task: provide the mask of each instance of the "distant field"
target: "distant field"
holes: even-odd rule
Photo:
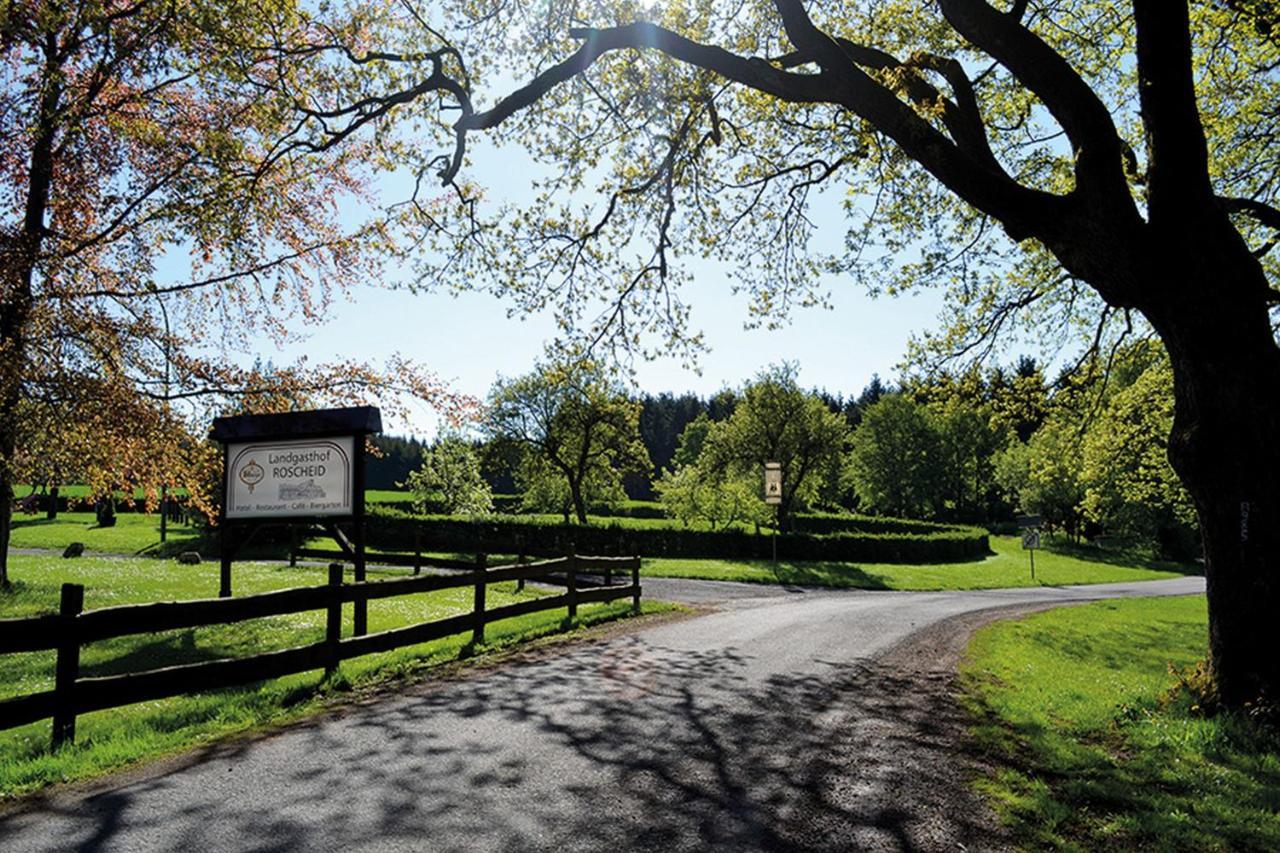
[[[901,564],[789,561],[783,551],[778,566],[767,560],[730,560],[675,558],[647,558],[642,571],[649,576],[851,588],[919,590],[967,589],[1099,583],[1157,579],[1201,572],[1198,566],[1144,559],[1125,552],[1071,548],[1056,554],[1052,547],[1036,553],[1036,580],[1030,578],[1028,558],[1018,538],[991,536],[990,543],[994,554],[982,560],[935,564]],[[167,542],[162,546],[159,540],[159,518],[154,515],[121,513],[114,528],[98,528],[92,513],[64,513],[51,522],[40,516],[15,516],[12,543],[14,548],[38,548],[60,551],[73,541],[83,542],[90,551],[130,555],[163,556],[194,549],[209,557],[215,556],[218,546],[216,535],[205,537],[198,526],[169,525]],[[287,554],[287,544],[264,541],[253,547],[248,556],[277,557]],[[335,548],[329,539],[315,536],[305,544],[318,548]],[[647,519],[610,519],[640,526],[662,523]]]
[[[366,503],[413,503],[413,498],[412,494],[406,491],[396,490],[386,490],[370,489],[365,491]]]
[[[73,542],[82,542],[89,551],[131,555],[156,555],[194,548],[212,548],[211,544],[201,538],[201,526],[169,523],[167,527],[167,539],[162,550],[159,533],[160,519],[158,514],[135,513],[118,513],[115,527],[99,528],[92,512],[61,512],[55,520],[47,520],[42,513],[34,515],[14,514],[11,542],[13,548],[40,548],[60,551]]]

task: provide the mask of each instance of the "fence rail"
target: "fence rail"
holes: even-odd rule
[[[341,563],[330,564],[327,585],[288,589],[235,598],[124,605],[83,611],[83,585],[63,584],[59,614],[0,620],[0,654],[56,649],[55,689],[0,700],[0,731],[52,717],[52,747],[73,741],[77,714],[190,693],[228,687],[322,668],[331,673],[342,660],[470,632],[474,643],[482,643],[487,623],[562,607],[573,620],[580,604],[631,598],[634,613],[640,610],[639,557],[612,558],[573,555],[562,558],[488,568],[483,554],[474,561],[463,564],[467,571],[449,575],[417,575],[399,579],[344,583]],[[313,611],[327,611],[324,641],[246,657],[177,665],[120,675],[80,677],[80,650],[86,643],[152,632],[238,623],[245,620]],[[470,612],[371,634],[341,638],[342,606],[352,602],[354,613],[368,601],[438,590],[473,587],[475,600]],[[564,579],[565,593],[487,609],[486,588],[494,582]],[[630,584],[578,590],[576,577],[583,571],[630,573]]]

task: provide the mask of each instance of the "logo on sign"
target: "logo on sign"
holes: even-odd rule
[[[256,485],[261,482],[264,476],[264,469],[256,461],[251,459],[248,463],[241,468],[238,475],[239,479],[248,487],[251,494],[252,494]]]

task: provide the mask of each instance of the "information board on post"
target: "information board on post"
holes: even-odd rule
[[[779,505],[782,501],[782,472],[780,462],[765,462],[764,467],[764,500],[766,504]]]
[[[226,519],[279,519],[296,517],[351,516],[354,510],[354,464],[356,448],[354,435],[328,438],[279,440],[227,444]]]

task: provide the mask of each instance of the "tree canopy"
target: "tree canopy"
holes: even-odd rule
[[[638,433],[640,404],[631,400],[595,366],[581,361],[568,364],[546,364],[521,377],[496,382],[488,398],[485,429],[491,440],[517,448],[523,453],[517,471],[517,483],[527,500],[540,507],[552,507],[564,513],[567,522],[571,511],[580,523],[587,523],[588,505],[596,501],[622,499],[621,476],[625,471],[648,469],[648,459]]]
[[[351,136],[339,147],[312,136],[298,118],[334,82],[331,55],[347,56],[343,45],[367,29],[358,15],[321,20],[290,0],[257,4],[139,0],[128,4],[9,2],[0,7],[0,188],[5,200],[0,220],[0,586],[6,582],[10,500],[16,476],[42,476],[52,483],[78,473],[57,458],[73,450],[93,488],[142,487],[153,501],[161,487],[184,487],[207,509],[207,452],[197,448],[207,415],[225,407],[267,408],[350,398],[368,389],[401,390],[441,403],[452,402],[441,383],[403,360],[383,368],[356,361],[328,365],[303,362],[275,369],[242,366],[234,357],[255,334],[283,341],[295,321],[310,322],[373,268],[389,234],[380,223],[344,223],[337,204],[365,193],[376,154],[371,139]]]

